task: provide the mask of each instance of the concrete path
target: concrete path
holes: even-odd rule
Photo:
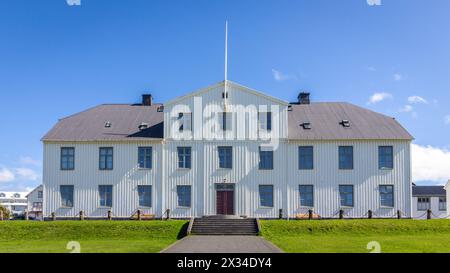
[[[281,253],[283,251],[270,242],[261,237],[257,236],[209,236],[187,236],[161,252],[162,253]]]

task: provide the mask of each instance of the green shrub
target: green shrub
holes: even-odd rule
[[[5,220],[10,218],[10,214],[9,210],[4,207],[0,205],[0,210],[3,215],[3,219]]]

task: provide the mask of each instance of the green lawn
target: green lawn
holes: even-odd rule
[[[272,220],[261,221],[262,236],[271,241],[286,252],[299,253],[368,253],[367,244],[372,241],[380,242],[381,252],[407,253],[440,252],[450,253],[450,220],[374,220],[319,220],[312,221],[304,220],[300,221]]]
[[[187,221],[158,221],[66,221],[46,222],[24,221],[6,221],[0,222],[0,253],[67,253],[71,251],[66,249],[67,243],[71,241],[76,241],[80,243],[82,253],[94,252],[99,253],[109,252],[114,253],[152,253],[160,251],[184,236],[187,228]]]

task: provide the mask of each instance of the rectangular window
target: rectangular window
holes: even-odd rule
[[[178,167],[182,169],[190,169],[191,167],[191,147],[179,147],[177,148],[178,156]]]
[[[139,185],[138,187],[139,205],[141,207],[151,207],[152,205],[152,197],[151,199],[152,193],[152,186],[150,185]]]
[[[74,170],[75,150],[75,148],[71,147],[62,147],[61,150],[61,159],[60,166],[61,170]]]
[[[232,130],[232,113],[228,112],[220,112],[219,115],[219,121],[220,127],[222,131],[227,131]]]
[[[219,161],[219,168],[230,169],[232,168],[232,147],[230,146],[221,146],[223,147],[218,147]]]
[[[314,207],[314,203],[313,190],[314,189],[313,185],[299,185],[300,205],[300,206],[307,207]]]
[[[382,207],[394,207],[394,189],[393,185],[381,185],[379,186],[380,196],[380,203]]]
[[[339,169],[344,170],[349,170],[353,169],[353,147],[351,146],[339,146]]]
[[[38,191],[38,197],[36,198],[41,199],[43,198],[43,191]]]
[[[99,169],[102,170],[112,170],[113,168],[113,148],[111,147],[101,147],[99,151]]]
[[[441,211],[445,211],[447,210],[446,197],[439,197],[439,210]]]
[[[74,199],[74,186],[72,185],[61,185],[60,188],[61,202],[61,206],[64,207],[73,207],[74,203],[73,201]]]
[[[258,112],[258,128],[263,131],[271,131],[272,129],[272,113],[270,112]]]
[[[273,207],[273,185],[259,185],[260,207]]]
[[[112,203],[113,191],[112,185],[100,185],[99,187],[100,205],[102,207],[112,207]]]
[[[339,185],[340,203],[341,207],[353,207],[354,205],[354,198],[353,185]]]
[[[312,170],[314,166],[313,146],[300,146],[298,151],[299,155],[299,169],[302,170]]]
[[[192,129],[192,113],[180,113],[178,114],[179,130],[180,132],[187,131],[191,131]]]
[[[264,170],[272,170],[273,168],[273,161],[274,161],[273,157],[274,153],[273,150],[262,150],[261,146],[259,149],[259,169]]]
[[[391,146],[379,146],[379,169],[383,170],[384,169],[393,169],[393,147]]]
[[[180,185],[178,186],[177,187],[178,205],[180,207],[191,207],[191,186],[189,185]]]
[[[41,205],[44,203],[40,202],[33,202],[32,209],[36,211],[37,210],[42,210],[43,206]]]
[[[139,147],[138,150],[138,160],[139,168],[144,169],[151,169],[152,167],[152,147]]]
[[[417,200],[417,210],[418,210],[422,211],[427,210],[431,208],[430,199],[429,197],[418,197]]]

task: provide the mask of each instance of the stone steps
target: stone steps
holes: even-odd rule
[[[191,230],[191,234],[196,235],[258,235],[258,227],[256,219],[227,219],[204,217],[206,218],[198,218],[194,219]]]

